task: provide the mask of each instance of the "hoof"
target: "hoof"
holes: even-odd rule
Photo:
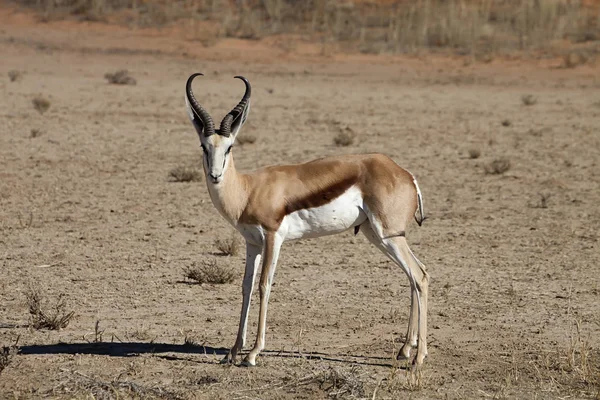
[[[396,360],[401,361],[407,361],[412,359],[411,354],[412,346],[404,346],[399,352],[396,357]]]
[[[252,367],[256,367],[256,364],[253,364],[246,360],[245,360],[241,362],[240,366],[245,367],[251,368]]]

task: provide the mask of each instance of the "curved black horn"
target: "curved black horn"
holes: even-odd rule
[[[249,82],[245,77],[241,76],[235,76],[234,78],[240,79],[244,82],[245,86],[245,92],[242,98],[238,104],[225,116],[221,123],[220,128],[220,135],[228,137],[231,133],[231,127],[233,123],[238,121],[238,119],[242,117],[246,108],[248,107],[251,94],[251,86]]]
[[[190,106],[192,109],[192,114],[190,114],[192,121],[199,133],[204,132],[204,136],[209,136],[215,133],[214,123],[210,115],[199,103],[196,99],[192,91],[192,81],[197,76],[203,76],[203,73],[193,73],[188,79],[186,85],[186,97]]]

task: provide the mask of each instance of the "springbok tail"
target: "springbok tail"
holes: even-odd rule
[[[426,218],[427,218],[424,213],[423,203],[422,196],[419,186],[416,179],[413,174],[413,182],[415,186],[417,194],[417,209],[414,216],[416,222],[417,222],[420,227]]]

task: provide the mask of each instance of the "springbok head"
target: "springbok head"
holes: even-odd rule
[[[249,81],[245,78],[241,76],[234,77],[240,79],[245,83],[245,93],[240,101],[222,120],[219,128],[215,130],[215,125],[210,115],[200,104],[196,99],[192,91],[192,82],[195,77],[204,74],[198,73],[194,73],[188,79],[186,85],[186,103],[190,119],[196,130],[199,136],[204,154],[203,161],[204,170],[208,181],[214,184],[219,184],[223,180],[224,174],[229,164],[230,157],[230,153],[236,137],[248,116],[250,108],[251,87]]]

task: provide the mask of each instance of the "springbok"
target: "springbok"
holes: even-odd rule
[[[355,235],[360,230],[371,242],[401,268],[408,276],[411,292],[411,306],[405,343],[397,355],[397,359],[410,360],[412,348],[418,347],[413,364],[419,367],[427,355],[426,335],[427,331],[427,302],[429,277],[424,266],[415,256],[407,244],[405,233],[406,226],[413,217],[420,226],[424,218],[421,192],[414,176],[383,154],[348,155],[323,158],[302,164],[265,167],[249,174],[239,173],[235,168],[232,150],[237,135],[248,117],[250,107],[251,85],[245,77],[235,76],[245,83],[245,92],[240,102],[226,115],[217,130],[210,115],[197,101],[192,91],[192,80],[201,73],[189,76],[186,85],[186,103],[190,119],[198,133],[204,155],[203,164],[209,194],[215,207],[225,219],[239,231],[246,240],[246,264],[242,288],[243,300],[238,332],[234,345],[222,362],[234,364],[245,343],[248,314],[257,268],[261,264],[259,321],[255,344],[241,364],[254,367],[258,354],[264,349],[268,300],[281,246],[284,241],[288,240],[336,234],[354,227]]]

